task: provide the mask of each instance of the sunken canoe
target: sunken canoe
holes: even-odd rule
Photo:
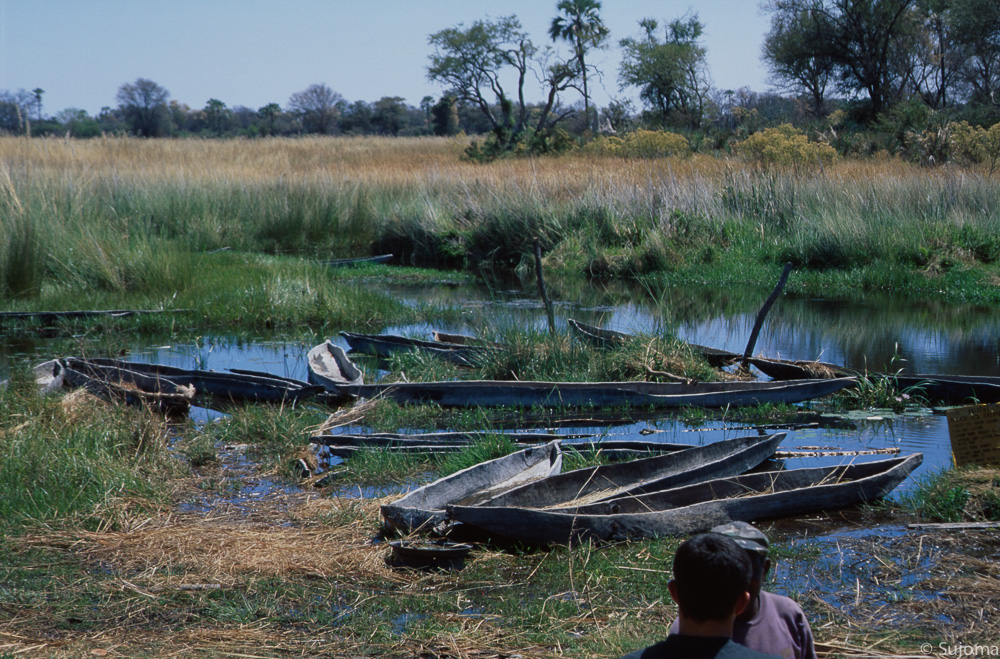
[[[768,436],[751,436],[734,438],[661,455],[623,462],[578,469],[526,484],[491,497],[480,504],[485,507],[510,507],[541,508],[567,506],[676,487],[710,479],[736,475],[755,467],[772,457],[787,433],[776,433]]]
[[[307,354],[308,374],[308,379],[310,383],[322,386],[329,392],[336,392],[336,387],[340,385],[354,385],[363,384],[363,374],[350,360],[343,349],[329,341],[325,341],[311,349]]]
[[[361,398],[387,397],[401,403],[432,403],[447,407],[504,406],[527,407],[581,407],[648,406],[666,408],[686,406],[703,407],[748,406],[762,404],[795,403],[822,397],[855,384],[853,377],[824,380],[805,380],[774,382],[717,382],[692,384],[640,382],[569,382],[466,380],[382,384],[348,385],[337,387],[339,393]]]
[[[500,458],[478,464],[437,480],[412,491],[396,501],[381,506],[381,513],[387,527],[405,533],[421,530],[428,531],[444,520],[445,507],[449,504],[464,503],[471,504],[513,487],[558,473],[562,465],[562,454],[557,440],[543,445],[527,448]]]
[[[878,500],[889,494],[922,463],[922,454],[916,453],[905,457],[833,467],[758,473],[709,481],[635,498],[628,497],[596,505],[565,510],[549,510],[514,507],[448,506],[448,519],[485,533],[497,541],[517,541],[533,545],[567,544],[577,540],[616,541],[696,533],[730,521],[749,522],[814,513]]]
[[[609,348],[622,346],[634,341],[636,337],[628,333],[602,328],[569,318],[568,323],[578,338],[598,348]],[[732,364],[742,359],[741,355],[725,350],[688,343],[692,351],[699,354],[712,366],[721,367]]]
[[[389,360],[395,354],[417,351],[433,355],[446,361],[460,365],[466,366],[471,364],[471,360],[486,348],[479,346],[470,346],[431,341],[396,335],[375,335],[363,334],[341,331],[340,335],[346,340],[353,352],[370,355]]]
[[[99,358],[82,360],[74,359],[69,360],[70,366],[83,362],[99,366],[112,366],[171,380],[179,385],[195,387],[196,396],[207,396],[218,402],[292,402],[312,397],[324,391],[324,387],[293,379],[267,374],[244,372],[226,372],[197,369],[187,369],[165,365],[123,361],[114,359]]]

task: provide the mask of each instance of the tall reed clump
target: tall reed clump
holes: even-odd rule
[[[60,400],[39,398],[29,373],[18,372],[8,386],[0,390],[0,406],[5,412],[0,421],[0,523],[12,530],[37,525],[69,524],[95,528],[115,528],[127,526],[130,520],[158,505],[164,481],[177,470],[177,463],[168,453],[168,428],[162,419],[146,411],[113,406],[81,393]]]

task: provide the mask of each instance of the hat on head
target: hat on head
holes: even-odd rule
[[[765,534],[747,522],[737,521],[720,525],[710,529],[710,532],[726,536],[733,540],[744,549],[766,556],[769,549],[769,543]]]

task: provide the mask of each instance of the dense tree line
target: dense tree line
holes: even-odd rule
[[[105,133],[124,133],[147,137],[179,136],[364,135],[406,136],[467,134],[485,136],[469,153],[486,159],[507,152],[545,153],[598,133],[661,128],[684,132],[696,148],[723,148],[734,139],[784,123],[795,124],[830,142],[841,151],[898,150],[915,135],[961,121],[973,126],[990,126],[1000,121],[1000,3],[995,0],[766,0],[761,6],[771,18],[760,58],[769,70],[775,92],[759,93],[746,88],[722,90],[713,87],[702,38],[706,27],[695,13],[671,19],[638,18],[636,34],[616,39],[622,56],[617,78],[620,92],[636,93],[641,107],[628,100],[614,100],[601,109],[592,106],[589,81],[601,73],[591,63],[593,50],[613,47],[610,33],[600,17],[601,3],[596,0],[558,0],[545,42],[535,43],[514,15],[453,26],[429,35],[428,79],[441,85],[441,97],[426,96],[414,107],[398,96],[386,96],[374,102],[348,100],[326,84],[315,84],[291,96],[283,106],[276,101],[254,109],[211,98],[199,109],[170,98],[169,91],[144,77],[122,84],[115,96],[117,106],[103,108],[95,117],[73,107],[48,117],[43,111],[44,89],[0,91],[0,131],[13,134],[93,136]],[[531,103],[524,99],[541,95],[543,102]],[[570,51],[561,56],[559,44]]]

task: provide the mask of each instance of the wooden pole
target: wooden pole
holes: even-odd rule
[[[791,263],[786,263],[779,280],[776,286],[761,308],[758,314],[748,343],[744,353],[740,368],[743,370],[748,370],[748,361],[752,354],[761,328],[765,318],[773,304],[780,294],[793,267]]]
[[[555,334],[555,324],[554,313],[551,302],[548,297],[543,277],[542,266],[542,257],[539,237],[535,237],[533,243],[536,271],[537,283],[540,295],[546,308],[549,330],[551,334]]]

